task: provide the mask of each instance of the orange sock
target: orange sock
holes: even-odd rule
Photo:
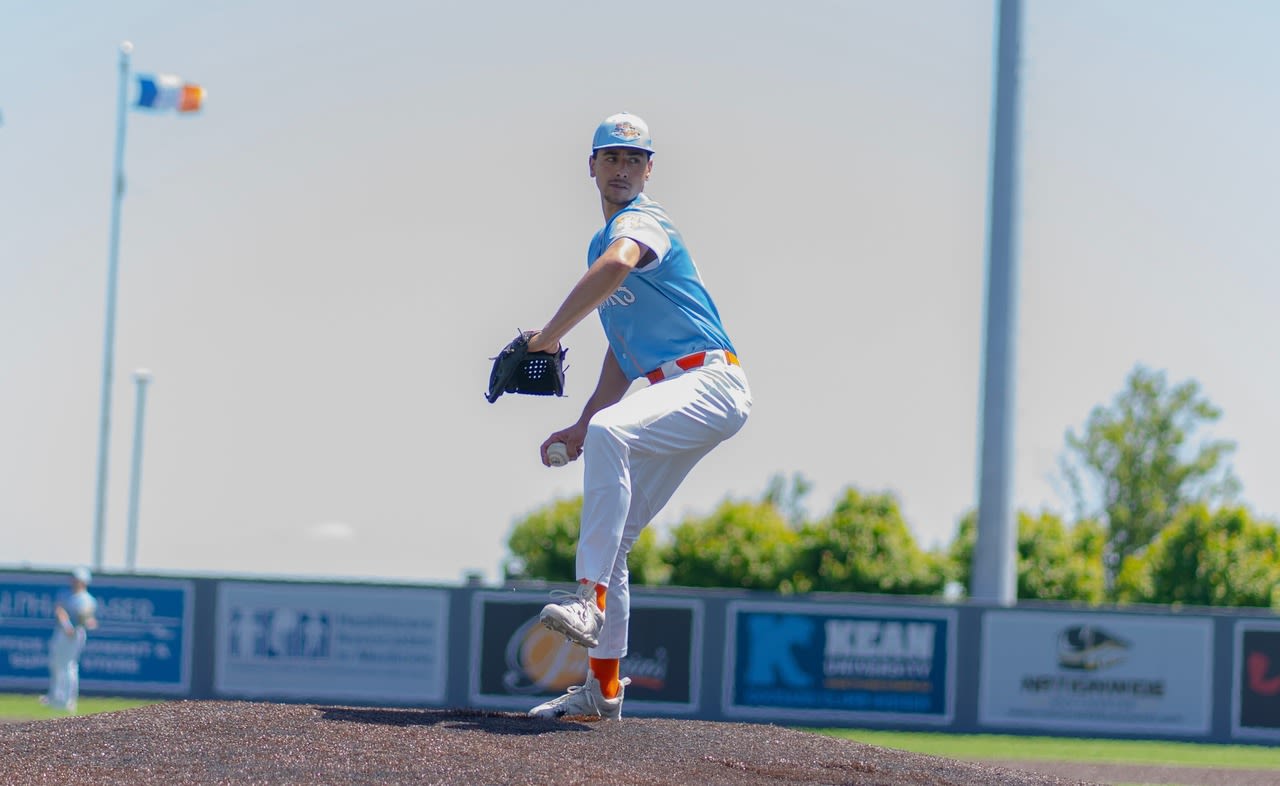
[[[606,604],[607,586],[596,582],[594,587],[595,591],[597,605],[600,610],[604,612]],[[579,584],[590,584],[590,580],[584,578],[579,580]]]
[[[602,695],[606,698],[611,699],[616,697],[620,689],[620,659],[607,659],[589,658],[589,668],[601,685]],[[606,605],[607,587],[598,583],[595,586],[596,602],[600,610],[604,612]]]
[[[602,695],[608,699],[616,698],[620,689],[620,659],[605,659],[589,658],[589,668],[600,684]]]

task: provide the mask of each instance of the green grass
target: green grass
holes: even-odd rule
[[[806,730],[878,746],[956,759],[976,761],[1003,760],[1036,760],[1168,765],[1221,768],[1280,769],[1280,748],[1256,746],[1132,740],[1040,737],[976,734],[951,734],[932,732],[897,732],[877,730],[812,728]]]
[[[48,708],[39,703],[39,694],[22,694],[0,693],[0,722],[18,722],[68,717],[68,712]],[[82,715],[127,709],[153,703],[155,700],[86,696],[82,695],[77,704],[77,715]]]

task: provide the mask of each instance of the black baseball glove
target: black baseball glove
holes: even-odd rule
[[[563,396],[566,348],[561,348],[553,352],[535,352],[528,349],[529,340],[537,331],[521,331],[494,359],[486,398],[492,404],[504,393]]]

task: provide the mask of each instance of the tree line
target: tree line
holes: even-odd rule
[[[1137,366],[1111,404],[1095,407],[1079,432],[1067,432],[1061,466],[1074,509],[1070,518],[1048,511],[1017,511],[1017,598],[1027,600],[1280,608],[1280,525],[1256,516],[1237,499],[1241,488],[1228,463],[1236,444],[1203,436],[1223,413],[1204,396],[1195,380],[1170,385],[1164,373]],[[687,516],[661,537],[651,528],[644,531],[628,557],[632,583],[642,585],[736,588],[786,593],[830,592],[949,597],[970,586],[977,533],[976,510],[964,514],[949,545],[923,549],[912,535],[895,494],[845,487],[829,510],[814,518],[804,512],[809,483],[798,473],[789,479],[776,475],[757,499],[723,501],[707,515]],[[581,496],[553,501],[515,522],[503,571],[508,579],[573,580]]]

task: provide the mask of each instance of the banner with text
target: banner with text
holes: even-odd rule
[[[1259,739],[1280,740],[1280,623],[1261,620],[1236,621],[1234,628],[1233,669],[1232,733],[1235,737]]]
[[[1066,731],[1107,731],[1140,734],[1198,735],[1208,733],[1211,717],[1212,621],[1204,618],[1183,619],[1119,614],[1008,611],[988,611],[983,615],[982,632],[979,722],[984,725]]]
[[[218,585],[214,689],[219,695],[251,698],[334,699],[414,704],[441,703],[445,696],[448,593],[443,590],[385,587],[224,582]]]
[[[106,576],[98,576],[88,589],[97,601],[98,628],[89,632],[79,668],[81,690],[182,695],[190,691],[194,585],[190,581]],[[0,573],[0,688],[46,689],[49,678],[49,642],[55,628],[54,606],[57,593],[69,587],[69,576],[41,574]]]
[[[588,651],[544,627],[539,620],[540,611],[547,602],[546,593],[479,592],[473,595],[470,690],[470,702],[475,706],[525,710],[574,686],[583,684],[587,670]],[[631,595],[628,653],[621,663],[621,676],[632,679],[626,690],[627,712],[650,710],[665,713],[690,713],[698,711],[702,616],[702,601]]]
[[[725,714],[766,719],[868,721],[904,721],[937,724],[949,723],[952,719],[956,641],[956,614],[952,610],[928,608],[886,608],[793,602],[787,604],[739,601],[729,604],[725,662],[732,665],[724,694]]]

